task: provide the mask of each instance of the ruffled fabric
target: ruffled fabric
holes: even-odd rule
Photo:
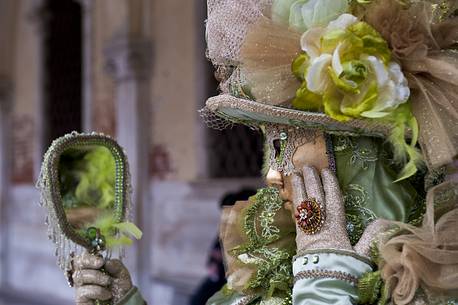
[[[412,89],[412,107],[420,127],[420,142],[427,161],[430,168],[435,168],[452,162],[458,152],[458,88],[458,54],[453,48],[458,39],[458,17],[448,15],[444,13],[438,17],[436,4],[428,1],[414,2],[411,6],[405,7],[399,1],[391,0],[377,1],[367,9],[365,20],[373,26],[386,39],[392,50],[393,56],[399,61]]]
[[[426,291],[443,297],[458,297],[458,183],[454,181],[448,181],[431,189],[428,193],[427,200],[427,210],[421,227],[417,227],[403,223],[396,223],[400,230],[395,236],[384,238],[379,242],[379,250],[382,261],[380,271],[395,304],[400,305],[409,304],[413,299],[419,287]]]
[[[295,238],[295,226],[290,212],[283,207],[283,202],[279,196],[279,191],[274,188],[261,189],[247,202],[237,202],[233,207],[227,208],[223,211],[221,229],[221,239],[226,266],[228,282],[227,288],[244,295],[255,295],[265,300],[275,297],[287,298],[291,295],[292,281],[291,260],[296,251]]]

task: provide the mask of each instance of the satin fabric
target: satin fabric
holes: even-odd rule
[[[146,303],[137,287],[133,287],[120,301],[115,304],[116,305],[146,305]]]
[[[326,305],[330,304],[339,305],[348,305],[357,304],[358,299],[357,294],[357,288],[349,282],[342,280],[328,277],[326,278],[310,278],[297,280],[293,288],[293,305]],[[319,252],[299,257],[293,262],[293,272],[295,276],[302,271],[314,270],[333,271],[338,271],[346,273],[358,278],[364,273],[372,271],[372,267],[363,259],[352,253],[334,253],[328,252],[324,248],[322,253]],[[312,262],[315,257],[320,258],[317,263]]]
[[[389,165],[390,160],[386,158],[387,152],[384,151],[381,139],[366,137],[343,137],[334,137],[334,144],[337,174],[340,185],[343,192],[344,196],[348,196],[351,186],[360,186],[364,189],[366,197],[364,204],[364,208],[368,208],[379,218],[403,222],[407,222],[412,209],[419,197],[413,186],[406,180],[394,183],[397,178],[397,173]],[[341,145],[337,143],[341,141]]]
[[[224,292],[224,290],[220,290],[207,301],[206,305],[230,305],[243,304],[247,304],[248,303],[242,302],[246,299],[250,297],[248,297],[240,294],[234,291],[229,294]]]

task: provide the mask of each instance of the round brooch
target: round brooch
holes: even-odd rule
[[[315,198],[311,198],[302,202],[297,208],[295,215],[296,220],[299,226],[304,233],[309,234],[314,234],[318,232],[321,228],[324,223],[325,219],[325,211],[322,205],[317,202]]]

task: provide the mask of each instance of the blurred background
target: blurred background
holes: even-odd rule
[[[44,209],[39,206],[39,194],[34,185],[38,177],[43,154],[53,139],[74,130],[82,132],[96,131],[111,135],[126,149],[129,158],[134,188],[135,220],[144,232],[144,238],[129,250],[127,262],[135,280],[150,305],[187,305],[190,297],[207,274],[207,259],[217,234],[220,210],[219,203],[224,194],[260,184],[260,177],[262,140],[256,132],[240,126],[224,131],[212,131],[203,124],[198,112],[208,97],[217,94],[217,84],[213,76],[213,68],[205,56],[205,38],[206,0],[0,0],[0,305],[64,305],[73,303],[73,290],[67,286],[65,277],[56,265],[53,244],[47,239]]]

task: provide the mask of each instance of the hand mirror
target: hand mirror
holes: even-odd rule
[[[72,257],[85,250],[94,253],[100,253],[106,250],[107,255],[111,256],[113,251],[117,249],[121,257],[123,246],[131,243],[130,237],[141,238],[141,232],[136,226],[128,221],[130,206],[130,182],[126,155],[121,147],[110,137],[100,134],[81,134],[73,132],[55,140],[45,154],[38,186],[41,191],[42,198],[41,203],[49,210],[47,219],[49,238],[56,244],[56,255],[58,259],[58,264],[63,271],[68,272]]]

